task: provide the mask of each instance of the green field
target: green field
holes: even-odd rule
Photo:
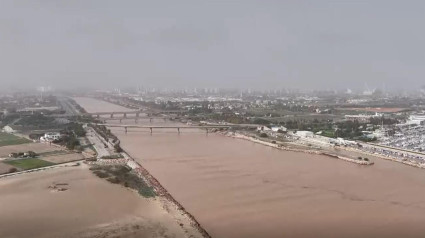
[[[2,132],[0,132],[0,146],[14,145],[27,143],[31,142],[31,141],[25,138],[23,138],[10,134]]]
[[[5,161],[3,162],[16,167],[17,167],[24,170],[39,168],[48,166],[53,165],[55,164],[53,163],[39,159],[34,158],[30,158],[28,159],[19,159],[15,160]]]

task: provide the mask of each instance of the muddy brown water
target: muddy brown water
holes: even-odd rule
[[[215,134],[210,134],[197,130],[190,130],[177,134],[175,130],[155,130],[152,135],[147,131],[132,129],[126,134],[122,128],[114,128],[113,132],[119,137],[123,148],[135,158],[159,180],[162,184],[200,223],[213,237],[384,237],[425,237],[425,170],[420,169],[385,160],[374,158],[375,166],[363,166],[323,156],[283,151],[246,141],[230,138]],[[97,101],[79,98],[78,102],[84,107],[105,111],[110,111],[105,104],[100,108],[92,105]],[[148,125],[150,121],[142,121],[138,124]],[[153,124],[164,124],[159,119]],[[122,122],[129,124],[134,122]]]

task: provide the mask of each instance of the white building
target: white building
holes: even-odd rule
[[[259,126],[258,128],[257,126],[257,131],[270,131],[273,129],[268,128],[270,127],[264,126]]]
[[[421,125],[422,122],[422,125],[425,121],[425,115],[410,115],[408,120],[407,123],[408,124],[414,124]]]
[[[296,134],[298,136],[306,138],[307,137],[314,137],[314,133],[311,131],[297,131]]]
[[[51,142],[57,140],[61,138],[61,134],[57,132],[47,132],[49,133],[44,133],[46,134],[42,137],[40,139],[41,142]]]
[[[17,132],[15,129],[8,125],[7,125],[3,127],[2,131],[8,133],[12,133],[12,134]]]
[[[271,130],[274,132],[287,132],[287,128],[286,128],[282,126],[275,126],[271,127]]]

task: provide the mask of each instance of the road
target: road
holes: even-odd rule
[[[111,154],[108,149],[108,147],[105,148],[105,146],[103,142],[99,137],[97,133],[90,127],[86,127],[86,136],[95,149],[97,153],[97,158],[100,158],[104,156],[110,156]]]
[[[71,115],[77,115],[79,114],[79,110],[71,103],[68,101],[71,99],[64,97],[59,97],[58,100],[61,105],[61,107],[67,112],[64,114]]]

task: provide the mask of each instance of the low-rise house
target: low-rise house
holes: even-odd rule
[[[275,126],[271,127],[271,130],[274,132],[287,132],[287,128],[286,128],[282,126]]]
[[[20,128],[20,126],[11,125],[7,125],[2,128],[2,132],[10,133],[12,134],[18,132]]]
[[[304,138],[310,137],[314,137],[314,133],[311,131],[298,131],[297,130],[296,135]]]
[[[257,131],[271,131],[271,128],[270,128],[266,126],[258,126],[257,129]]]
[[[45,133],[45,135],[40,138],[40,141],[43,142],[52,142],[60,139],[63,136],[58,132],[47,132],[49,133]]]

